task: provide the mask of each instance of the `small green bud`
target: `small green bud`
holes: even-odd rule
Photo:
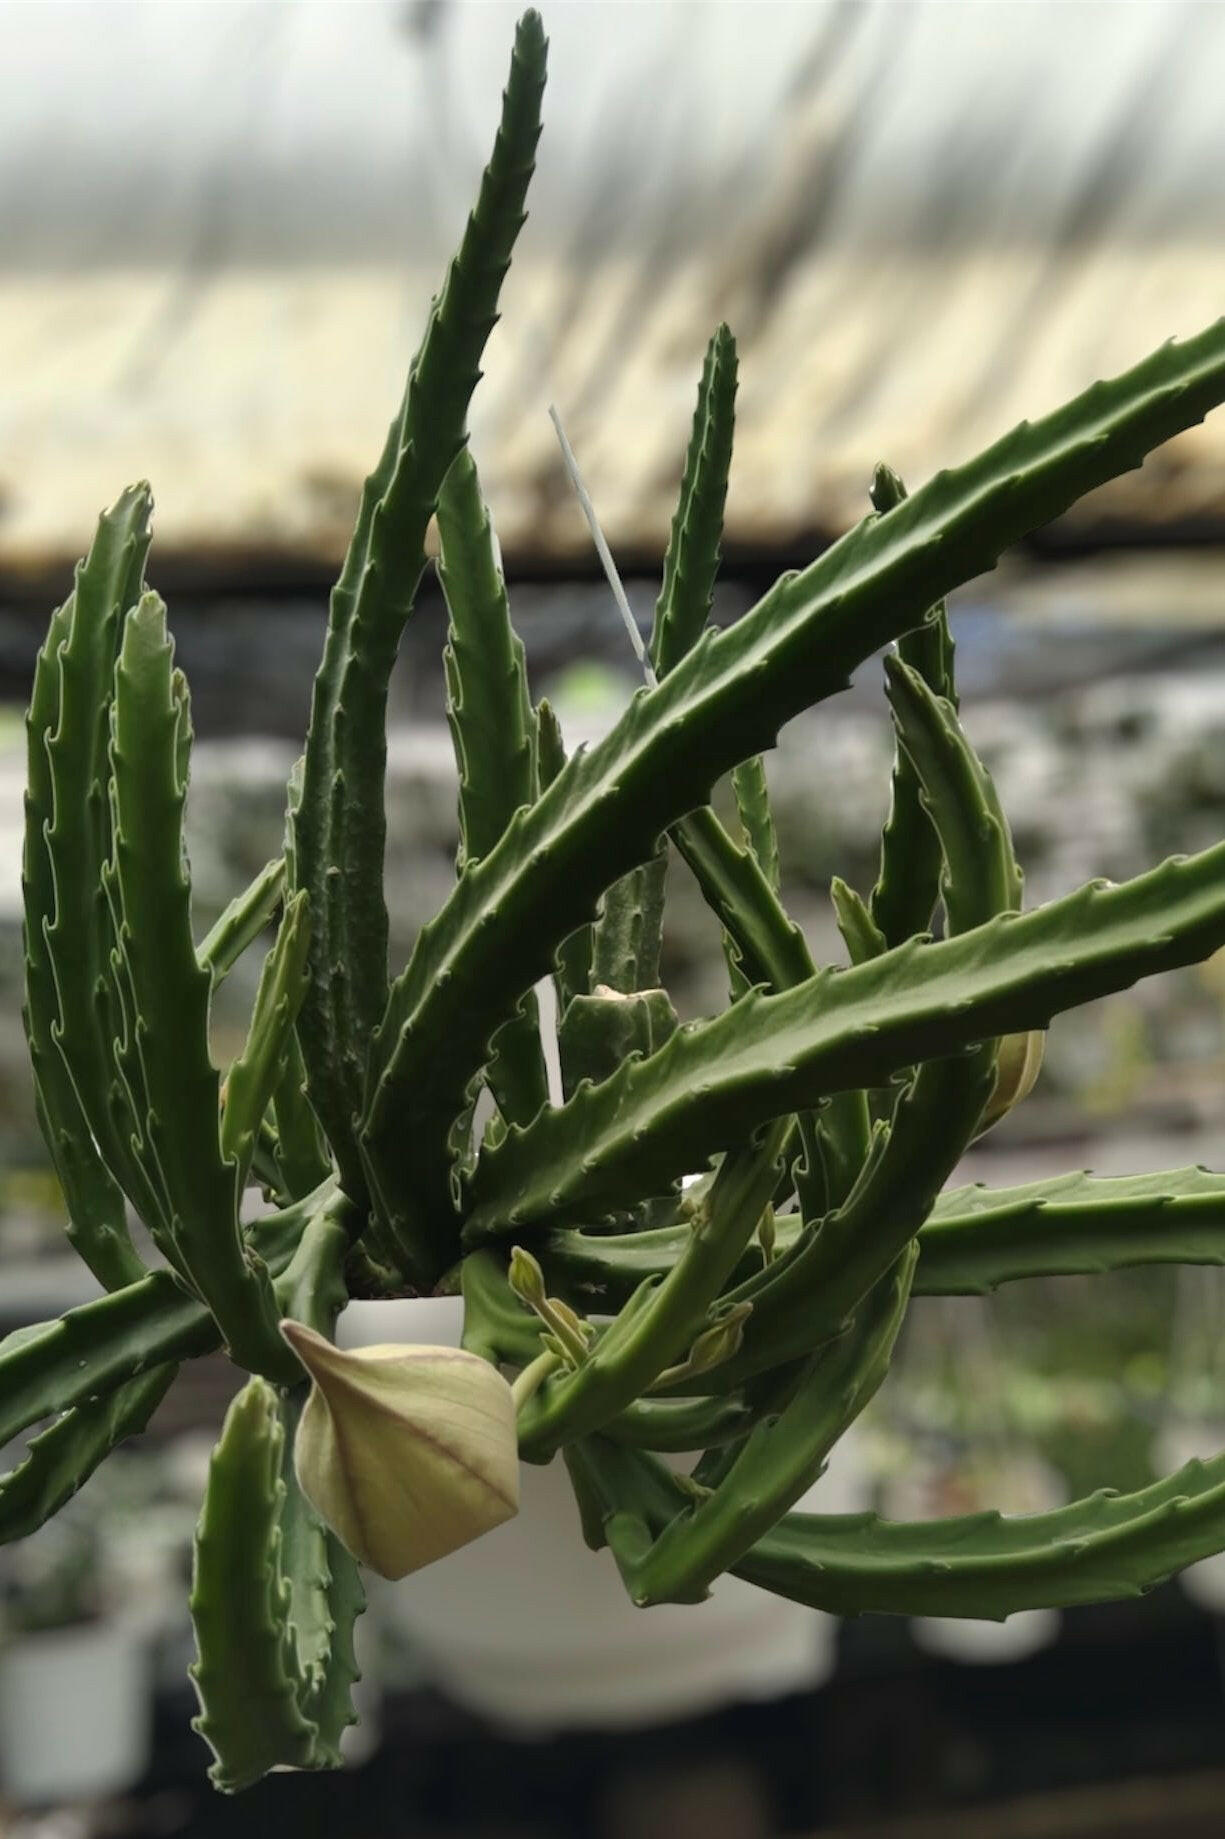
[[[533,1255],[522,1247],[514,1246],[508,1268],[508,1281],[512,1290],[526,1306],[532,1309],[551,1332],[541,1336],[542,1345],[557,1353],[571,1366],[578,1366],[585,1359],[588,1343],[595,1333],[593,1327],[561,1299],[548,1296],[542,1268]]]
[[[534,1256],[524,1248],[517,1245],[512,1249],[508,1270],[508,1280],[511,1288],[520,1299],[530,1307],[538,1309],[547,1301],[547,1292],[542,1268]]]
[[[746,1301],[735,1305],[696,1338],[692,1345],[686,1366],[691,1375],[709,1371],[735,1355],[742,1345],[745,1321],[752,1311],[752,1304]]]
[[[296,1477],[306,1497],[354,1556],[388,1579],[398,1579],[446,1555],[516,1515],[519,1505],[519,1473],[514,1401],[508,1384],[492,1365],[472,1354],[451,1348],[381,1344],[345,1352],[301,1323],[285,1320],[281,1331],[312,1377],[312,1387],[298,1425],[294,1449]]]
[[[568,1331],[572,1344],[576,1342],[581,1345],[588,1343],[594,1338],[595,1330],[592,1324],[583,1317],[561,1298],[553,1297],[548,1299],[548,1308],[557,1326]]]
[[[654,1383],[656,1388],[708,1372],[732,1357],[739,1351],[743,1341],[744,1323],[752,1312],[752,1302],[745,1301],[734,1305],[713,1324],[696,1337],[684,1362],[664,1370]]]
[[[769,1266],[772,1262],[775,1254],[776,1242],[776,1226],[773,1205],[768,1205],[762,1215],[757,1228],[757,1238],[762,1254],[764,1265]]]

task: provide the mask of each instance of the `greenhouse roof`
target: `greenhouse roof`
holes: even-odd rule
[[[794,555],[857,518],[878,458],[916,481],[1225,308],[1224,10],[1199,5],[992,4],[738,5],[728,0],[636,7],[557,0],[545,10],[554,50],[538,188],[473,412],[473,441],[511,564],[554,566],[588,554],[586,528],[565,482],[546,407],[557,403],[615,549],[642,565],[663,551],[705,337],[725,317],[740,340],[739,437],[727,517],[729,547]],[[133,476],[151,477],[158,497],[158,550],[214,565],[332,563],[474,184],[494,114],[515,8],[501,5],[300,4],[18,5],[0,0],[0,46],[14,103],[0,120],[0,354],[0,569],[44,572],[80,552],[97,509]],[[1079,508],[1080,524],[1219,525],[1225,512],[1225,420],[1218,416]]]

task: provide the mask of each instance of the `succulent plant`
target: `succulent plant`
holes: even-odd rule
[[[1023,912],[1021,876],[993,784],[960,724],[945,597],[1020,539],[1225,399],[1225,323],[1159,352],[907,495],[882,466],[864,520],[723,632],[708,627],[733,431],[737,352],[725,327],[709,343],[651,637],[651,678],[604,740],[568,758],[549,706],[534,707],[467,432],[468,409],[524,207],[539,130],[547,42],[531,12],[519,24],[496,145],[361,506],[334,595],[303,759],[290,784],[284,852],[197,942],[182,827],[191,743],[189,704],[158,596],[144,586],[151,498],[137,485],[110,507],[40,650],[28,723],[25,1013],[40,1119],[68,1206],[70,1239],[107,1293],[0,1344],[0,1443],[51,1419],[0,1486],[0,1539],[19,1538],[52,1516],[121,1440],[144,1427],[182,1362],[222,1347],[249,1377],[228,1414],[207,1481],[192,1593],[201,1717],[219,1787],[236,1789],[276,1765],[333,1765],[350,1712],[359,1556],[394,1572],[438,1556],[514,1510],[518,1461],[566,1460],[590,1543],[609,1548],[634,1603],[698,1602],[723,1570],[827,1611],[979,1616],[1132,1594],[1225,1546],[1225,1455],[1130,1495],[1100,1493],[1045,1515],[908,1523],[791,1512],[884,1377],[909,1297],[1151,1262],[1225,1263],[1225,1177],[1195,1170],[1109,1181],[1082,1174],[1003,1191],[945,1188],[968,1144],[1032,1084],[1051,1016],[1159,970],[1205,958],[1225,941],[1225,845]],[[783,722],[837,692],[883,646],[897,756],[875,887],[831,890],[850,966],[819,966],[783,906],[762,757]],[[450,625],[445,676],[459,775],[460,850],[453,892],[392,976],[383,885],[386,689],[436,519]],[[681,1027],[659,979],[664,868],[675,851],[723,927],[731,996],[721,1015]],[[346,1298],[462,1293],[465,1356],[330,1349]],[[243,1051],[221,1081],[208,1050],[210,994],[279,912]],[[564,1092],[551,1103],[535,988],[553,978]],[[730,773],[741,834],[724,827],[708,799]],[[128,1228],[142,1220],[158,1257],[148,1265]],[[705,1450],[683,1480],[663,1457]],[[252,1185],[273,1204],[249,1218]]]

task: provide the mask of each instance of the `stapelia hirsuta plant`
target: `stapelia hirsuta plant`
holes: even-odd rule
[[[39,1115],[67,1203],[69,1236],[105,1294],[0,1344],[0,1443],[50,1418],[0,1488],[0,1539],[20,1538],[56,1511],[119,1442],[145,1425],[182,1362],[222,1348],[246,1377],[217,1444],[201,1516],[192,1595],[201,1717],[219,1787],[236,1789],[277,1765],[332,1766],[351,1710],[360,1561],[394,1576],[442,1555],[515,1510],[517,1462],[565,1459],[590,1543],[608,1547],[634,1603],[698,1602],[723,1570],[823,1610],[980,1617],[1132,1594],[1225,1546],[1225,1454],[1132,1494],[1100,1493],[1038,1516],[903,1523],[791,1511],[884,1377],[909,1298],[1131,1264],[1225,1262],[1225,1177],[1198,1170],[1104,1181],[1082,1173],[1002,1191],[946,1187],[966,1147],[1029,1088],[1054,1014],[1206,955],[1225,942],[1225,844],[1028,910],[996,789],[961,725],[944,595],[1225,398],[1225,323],[1163,349],[907,495],[882,466],[864,520],[723,632],[708,625],[732,439],[737,352],[724,327],[709,342],[650,642],[653,678],[603,740],[568,759],[549,706],[533,704],[467,432],[469,404],[523,212],[539,131],[547,42],[531,11],[520,21],[495,145],[461,242],[431,311],[333,594],[305,750],[289,785],[284,853],[197,939],[182,830],[191,746],[189,703],[158,594],[145,584],[151,497],[139,484],[108,509],[38,657],[31,707],[25,860],[26,1020]],[[875,886],[831,889],[849,965],[819,965],[783,905],[762,757],[784,722],[837,692],[881,648],[897,750]],[[389,965],[383,809],[388,682],[436,517],[448,614],[447,707],[459,769],[460,848],[454,887],[403,966]],[[659,973],[665,861],[673,854],[693,876],[725,930],[730,999],[721,1014],[680,1027]],[[347,1298],[461,1294],[465,1352],[332,1346]],[[221,1083],[208,1048],[211,993],[275,918],[245,1046]],[[562,1102],[550,1103],[534,989],[550,976],[558,993]],[[728,773],[739,814],[733,835],[708,800]],[[147,1265],[127,1227],[130,1207],[158,1253]],[[705,1450],[684,1481],[663,1458]],[[273,1204],[252,1218],[251,1184]]]

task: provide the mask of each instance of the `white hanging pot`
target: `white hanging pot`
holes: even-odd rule
[[[103,1619],[98,1622],[22,1636],[0,1650],[0,1781],[5,1799],[16,1805],[61,1804],[113,1795],[131,1787],[146,1772],[151,1747],[151,1693],[147,1644],[140,1630],[121,1619]]]
[[[1047,1607],[1016,1611],[1004,1621],[958,1617],[915,1617],[909,1625],[916,1647],[934,1657],[978,1665],[1002,1665],[1029,1657],[1057,1639],[1061,1625],[1061,1612]],[[907,1476],[894,1482],[886,1507],[891,1518],[924,1519],[990,1505],[1008,1512],[1034,1512],[1061,1505],[1065,1497],[1058,1476],[1044,1463],[1029,1455],[1012,1458],[996,1479],[1003,1484],[997,1499],[952,1503],[941,1499],[941,1487],[950,1477],[938,1466],[917,1461]]]
[[[509,1729],[532,1734],[571,1726],[624,1727],[699,1714],[727,1702],[778,1697],[822,1684],[836,1665],[836,1621],[729,1577],[720,1578],[702,1605],[663,1605],[642,1611],[630,1604],[611,1555],[586,1548],[564,1464],[557,1458],[546,1466],[522,1464],[519,1514],[440,1562],[371,1594],[380,1611],[412,1645],[431,1681],[458,1701]],[[463,1319],[459,1298],[352,1303],[341,1318],[338,1340],[348,1347],[390,1342],[457,1346]],[[801,1505],[830,1512],[856,1511],[866,1500],[862,1466],[844,1439],[827,1473]]]
[[[922,1617],[912,1620],[911,1631],[916,1646],[933,1657],[953,1660],[963,1664],[1005,1664],[1026,1658],[1049,1645],[1058,1637],[1061,1621],[1060,1612],[1046,1607],[1018,1611],[1002,1622],[969,1618]]]

